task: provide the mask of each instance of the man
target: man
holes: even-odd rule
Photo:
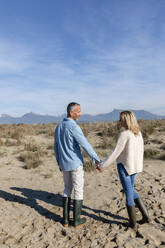
[[[74,204],[73,208],[74,224],[75,227],[79,227],[86,222],[86,218],[80,218],[82,209],[83,199],[84,174],[83,166],[84,164],[80,146],[81,146],[87,154],[92,160],[96,166],[101,161],[85,137],[80,127],[76,122],[81,115],[81,111],[80,104],[73,102],[67,106],[67,118],[64,118],[62,122],[56,127],[55,132],[55,139],[54,146],[55,154],[58,165],[60,169],[63,173],[64,184],[63,207],[63,225],[68,227],[69,221],[70,202],[70,198],[73,188],[74,190]]]

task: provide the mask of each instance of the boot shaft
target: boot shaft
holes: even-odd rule
[[[136,230],[137,226],[136,225],[136,215],[135,206],[128,206],[127,204],[127,210],[129,218],[130,226],[134,229]]]
[[[69,224],[69,220],[70,206],[71,199],[68,197],[63,197],[63,223],[64,225],[68,225]]]
[[[140,211],[143,217],[143,222],[145,223],[149,223],[150,221],[150,220],[147,209],[142,199],[143,198],[138,197],[140,198],[138,198],[134,200],[136,205]]]
[[[82,209],[83,200],[74,200],[74,210],[73,214],[74,218],[74,225],[75,227],[79,227],[80,226],[86,222],[86,218],[79,218],[81,217],[81,213]]]

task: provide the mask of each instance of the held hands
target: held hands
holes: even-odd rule
[[[96,171],[101,173],[105,170],[103,168],[99,168],[99,163],[97,161],[96,166]]]

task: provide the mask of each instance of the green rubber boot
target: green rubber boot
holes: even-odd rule
[[[140,211],[142,215],[143,218],[142,219],[139,223],[141,224],[148,223],[151,221],[149,217],[148,212],[144,203],[142,199],[140,197],[134,200],[136,205]]]
[[[129,218],[130,226],[130,227],[136,231],[137,231],[136,218],[135,206],[128,206],[127,204],[127,210]]]
[[[85,224],[86,220],[86,218],[80,218],[81,214],[83,200],[74,200],[74,214],[73,212],[74,218],[74,226],[78,228],[84,224]]]
[[[69,223],[69,217],[70,209],[70,205],[71,199],[68,197],[63,197],[63,225],[64,227],[68,227]]]

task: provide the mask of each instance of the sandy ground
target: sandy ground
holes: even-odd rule
[[[165,162],[158,160],[146,160],[144,163],[144,172],[138,175],[136,185],[136,189],[146,203],[152,223],[140,225],[136,234],[125,225],[128,221],[127,213],[125,203],[125,198],[122,194],[121,187],[117,173],[115,164],[112,165],[102,173],[91,172],[85,173],[84,202],[82,214],[87,218],[87,223],[79,229],[72,227],[64,228],[61,223],[62,217],[62,200],[63,184],[62,175],[58,168],[54,157],[48,157],[38,168],[28,170],[24,169],[21,162],[12,159],[12,155],[6,154],[0,161],[0,248],[50,248],[63,247],[67,248],[76,247],[100,247],[111,248],[124,247],[128,248],[143,247],[156,247],[158,248],[165,247]],[[137,219],[140,220],[141,216],[137,209]]]

